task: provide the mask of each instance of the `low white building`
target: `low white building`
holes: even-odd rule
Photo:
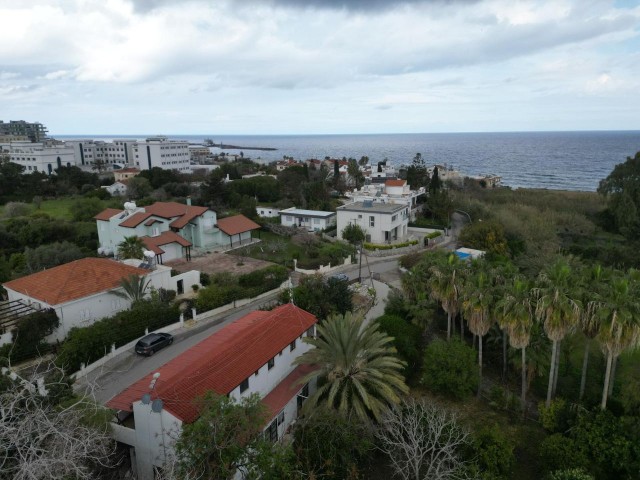
[[[57,168],[64,167],[76,166],[76,160],[73,148],[60,142],[50,141],[46,141],[41,143],[21,142],[11,142],[6,150],[9,154],[9,161],[25,167],[24,173],[43,172],[47,174],[53,174]]]
[[[366,185],[359,189],[354,190],[345,194],[352,202],[359,202],[370,201],[374,203],[389,203],[409,206],[410,214],[411,219],[415,219],[420,206],[418,203],[418,198],[426,194],[425,188],[421,187],[416,190],[412,190],[405,180],[397,179],[388,179],[383,183],[374,183]]]
[[[154,167],[170,170],[176,170],[182,173],[191,173],[189,143],[185,141],[171,141],[166,137],[147,138],[144,142],[138,142],[133,145],[133,166],[142,170],[149,170]]]
[[[132,265],[141,265],[141,261],[129,260],[127,264],[110,259],[98,258],[84,258],[7,282],[3,284],[7,292],[9,301],[19,301],[37,310],[53,308],[60,321],[60,326],[46,340],[63,340],[71,328],[89,326],[97,320],[114,315],[118,312],[130,308],[131,302],[127,299],[116,295],[113,291],[123,291],[120,283],[131,275],[144,276],[149,282],[149,287],[157,289],[178,290],[178,281],[189,286],[199,282],[199,273],[195,271],[172,277],[170,267],[156,266],[151,269]]]
[[[125,183],[119,182],[114,182],[114,183],[108,186],[102,186],[101,188],[105,189],[107,191],[113,196],[123,196],[127,194],[127,186]]]
[[[409,206],[401,204],[381,203],[374,203],[369,201],[351,203],[337,208],[337,237],[342,240],[342,232],[347,225],[352,224],[359,225],[366,233],[366,242],[377,244],[386,244],[399,243],[406,240],[409,220]]]
[[[300,209],[293,207],[279,211],[282,225],[301,228],[305,228],[309,231],[317,231],[325,229],[336,224],[336,213],[332,212]]]
[[[257,206],[256,208],[257,214],[261,217],[267,218],[271,218],[278,217],[280,213],[281,210],[275,207]]]
[[[290,303],[268,311],[254,311],[228,325],[139,380],[107,402],[106,406],[117,411],[112,427],[117,440],[129,446],[134,473],[139,480],[152,480],[156,471],[161,470],[183,425],[196,421],[200,414],[196,400],[208,391],[237,400],[258,393],[269,411],[269,420],[265,425],[265,435],[273,441],[278,440],[295,420],[304,401],[315,387],[312,383],[303,385],[298,382],[313,369],[308,366],[294,366],[294,360],[312,347],[302,341],[303,337],[315,335],[316,317]]]

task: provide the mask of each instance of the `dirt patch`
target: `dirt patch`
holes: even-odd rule
[[[226,272],[239,275],[252,272],[269,266],[274,264],[274,263],[247,257],[242,257],[235,255],[229,255],[222,253],[211,253],[200,257],[196,257],[189,261],[182,259],[171,260],[163,264],[181,272],[185,272],[191,270],[197,270],[211,275],[212,274]]]

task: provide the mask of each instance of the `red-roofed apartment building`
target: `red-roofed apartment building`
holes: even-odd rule
[[[315,385],[302,385],[298,381],[313,369],[307,366],[295,366],[292,361],[312,347],[302,341],[303,337],[315,334],[316,317],[292,304],[286,304],[269,311],[254,311],[228,325],[133,384],[107,402],[106,406],[117,411],[112,429],[117,440],[131,447],[132,462],[139,480],[153,480],[155,469],[162,467],[184,423],[192,423],[200,416],[196,400],[209,391],[238,400],[255,393],[259,394],[270,412],[270,419],[265,426],[265,434],[274,441],[280,438],[297,417],[299,409]]]
[[[216,212],[206,207],[192,206],[189,199],[186,204],[174,202],[158,202],[145,207],[138,207],[132,202],[126,202],[124,210],[109,208],[95,216],[100,244],[99,253],[108,254],[117,254],[118,245],[127,237],[136,236],[141,238],[148,249],[156,254],[156,264],[169,260],[181,258],[191,259],[191,248],[207,249],[224,248],[240,244],[251,240],[252,231],[260,228],[258,224],[241,215],[218,220]]]

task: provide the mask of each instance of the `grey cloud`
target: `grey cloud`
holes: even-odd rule
[[[385,105],[380,105],[373,107],[377,110],[388,110],[392,109],[392,106],[387,104],[383,104]]]
[[[254,0],[254,3],[259,3],[298,8],[333,9],[339,9],[365,12],[386,11],[405,5],[418,4],[437,4],[435,5],[468,4],[476,3],[481,0]]]

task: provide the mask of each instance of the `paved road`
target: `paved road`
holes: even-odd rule
[[[92,372],[77,382],[76,389],[82,390],[90,385],[97,401],[104,403],[133,383],[143,377],[155,371],[161,366],[215,332],[239,318],[273,300],[264,299],[226,313],[213,319],[207,323],[190,328],[186,326],[173,332],[175,341],[171,346],[159,351],[150,357],[143,357],[136,355],[133,351],[125,352],[107,363],[103,367]],[[392,274],[398,270],[397,257],[374,260],[370,265],[371,273]],[[377,303],[368,318],[375,318],[383,313],[388,287],[380,282],[375,282],[375,287],[377,291]],[[342,269],[353,280],[358,277],[358,265],[352,265]],[[362,276],[369,275],[368,268],[363,264]]]

